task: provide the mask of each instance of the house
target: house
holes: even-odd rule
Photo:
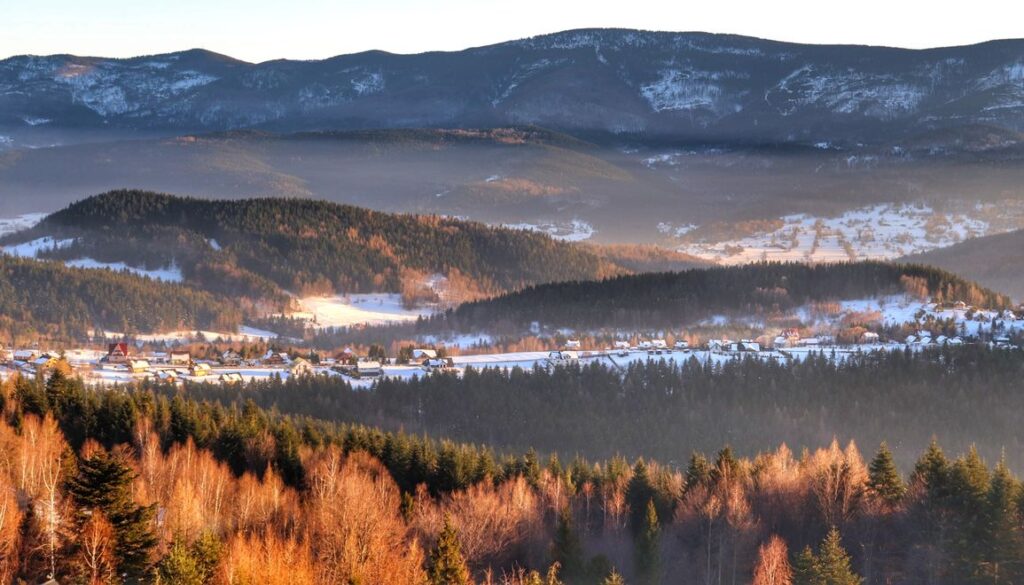
[[[798,340],[797,345],[804,347],[817,347],[821,345],[822,341],[819,337],[810,337],[808,338],[803,338]]]
[[[948,342],[948,337],[944,335],[940,335],[935,339],[935,343],[939,345],[946,345]]]
[[[144,373],[150,370],[150,363],[146,360],[138,359],[134,359],[129,361],[129,368],[132,373]]]
[[[861,338],[861,342],[866,344],[873,343],[877,343],[881,340],[879,334],[871,331],[867,331],[862,334]]]
[[[218,379],[221,384],[229,385],[234,384],[242,384],[244,380],[241,374],[237,372],[228,372],[220,375]]]
[[[413,359],[432,359],[437,358],[437,351],[433,349],[413,349],[412,354]]]
[[[269,351],[262,357],[262,364],[270,366],[274,366],[291,365],[291,359],[286,353]]]
[[[683,340],[679,340],[675,342],[674,347],[677,350],[688,350],[689,348],[689,344],[687,341]]]
[[[962,301],[957,301],[953,304],[953,308],[956,310],[966,310],[969,308],[966,302]]]
[[[44,354],[31,362],[32,366],[36,372],[52,369],[58,364],[59,360],[57,357],[46,354]]]
[[[129,344],[124,342],[117,343],[108,344],[108,352],[102,361],[113,364],[126,364],[129,360]]]
[[[657,350],[663,350],[668,348],[667,342],[663,339],[656,339],[651,341],[652,347]]]
[[[573,351],[550,351],[546,360],[546,361],[549,366],[562,365],[566,365],[578,362],[579,356],[577,352]]]
[[[631,346],[628,341],[614,341],[613,348],[617,350],[629,350]]]
[[[194,363],[190,366],[189,371],[190,375],[194,377],[200,377],[212,375],[212,369],[210,365],[206,363]]]
[[[427,371],[432,371],[443,370],[451,368],[455,365],[451,358],[434,358],[425,360],[422,365]]]
[[[289,374],[293,377],[297,377],[307,375],[311,375],[315,373],[313,365],[306,359],[300,357],[293,361],[289,368]]]
[[[369,376],[382,376],[383,370],[381,362],[373,360],[362,360],[356,363],[356,372],[360,377]]]
[[[906,337],[904,343],[907,345],[911,345],[917,343],[918,340],[916,336],[911,334]]]
[[[994,345],[999,348],[1007,348],[1011,347],[1010,338],[1007,336],[1000,335],[1002,336],[997,336],[992,339]]]
[[[950,338],[947,344],[953,346],[958,346],[963,345],[963,341],[960,337],[956,337]]]
[[[39,354],[36,350],[28,349],[24,349],[22,350],[16,350],[13,354],[13,360],[19,362],[29,362],[33,361],[37,358]]]
[[[566,341],[565,346],[566,349],[573,350],[580,349],[581,345],[580,340],[576,339],[571,339]]]
[[[192,360],[190,354],[186,352],[171,352],[169,355],[168,363],[172,365],[187,366],[191,364]]]
[[[710,351],[723,351],[730,347],[734,343],[727,339],[711,339],[707,341],[707,349]]]
[[[170,370],[161,370],[156,372],[157,379],[164,382],[170,382],[172,383],[178,381],[178,375],[176,371]]]
[[[742,340],[737,344],[737,351],[746,352],[757,352],[761,351],[760,344],[754,341],[750,340]]]
[[[1017,315],[1012,311],[1007,309],[1002,312],[1002,319],[1009,321],[1017,321]]]
[[[242,359],[240,355],[232,350],[229,349],[224,351],[220,357],[221,364],[225,366],[236,367],[241,365]]]

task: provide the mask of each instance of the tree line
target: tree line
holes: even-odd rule
[[[694,583],[816,584],[895,583],[1015,583],[1024,577],[1024,490],[1002,458],[992,466],[974,449],[950,458],[935,441],[916,459],[910,473],[901,473],[884,442],[866,459],[856,445],[835,442],[797,454],[783,446],[742,458],[727,446],[708,455],[695,451],[683,466],[664,465],[650,459],[562,460],[555,455],[495,456],[491,449],[285,415],[251,404],[228,406],[138,388],[90,389],[57,370],[46,380],[11,379],[0,386],[0,582],[39,581],[50,575],[65,583],[248,583],[573,584],[672,583],[684,574]],[[408,474],[413,468],[430,471],[419,478]]]

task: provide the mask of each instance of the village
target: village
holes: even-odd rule
[[[1024,329],[1024,314],[975,310],[962,302],[943,307],[932,305],[917,309],[912,319],[906,316],[907,306],[900,309],[904,314],[889,314],[889,335],[860,328],[842,330],[838,335],[826,333],[802,336],[800,328],[792,327],[734,341],[721,334],[700,339],[694,336],[617,335],[615,340],[592,336],[583,337],[559,336],[557,348],[540,351],[504,351],[491,347],[447,347],[434,343],[421,347],[405,346],[391,359],[380,346],[363,353],[347,348],[329,355],[305,349],[284,350],[270,346],[262,355],[242,354],[230,346],[201,356],[190,353],[186,347],[155,348],[122,340],[107,344],[106,349],[66,348],[58,350],[0,347],[0,381],[16,374],[33,378],[58,368],[88,384],[105,385],[127,384],[145,380],[169,384],[200,383],[228,385],[260,380],[297,378],[305,376],[335,376],[355,387],[370,388],[379,377],[407,378],[449,371],[459,375],[467,368],[534,368],[596,363],[619,369],[648,360],[684,361],[695,359],[703,363],[718,363],[747,358],[773,360],[783,363],[802,360],[816,354],[838,360],[871,352],[903,350],[913,351],[976,344],[1004,350],[1019,350]],[[908,319],[897,328],[890,320],[902,318]],[[907,330],[912,324],[911,333],[894,337],[894,332]],[[938,330],[955,331],[955,334],[934,333]]]

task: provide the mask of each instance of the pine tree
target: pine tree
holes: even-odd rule
[[[815,563],[816,583],[822,585],[860,585],[862,581],[852,570],[850,557],[843,547],[839,530],[833,527],[821,544]]]
[[[157,566],[157,582],[171,585],[202,585],[210,581],[221,555],[222,545],[212,533],[204,533],[200,538],[190,544],[180,537],[176,537],[167,553]]]
[[[446,517],[444,525],[435,548],[431,555],[428,576],[430,585],[471,585],[469,570],[463,558],[457,532],[450,522],[450,518]]]
[[[564,575],[571,579],[580,575],[583,568],[583,550],[573,525],[572,512],[570,506],[566,506],[559,512],[552,553],[554,562],[560,565]]]
[[[112,453],[98,447],[79,461],[77,474],[68,481],[67,489],[80,511],[80,521],[84,523],[93,510],[102,512],[113,527],[116,537],[117,573],[128,575],[129,580],[141,578],[149,568],[151,553],[157,542],[152,529],[155,506],[141,507],[133,501],[131,488],[135,475],[125,453],[120,451]]]
[[[626,585],[623,577],[614,569],[613,569],[602,582],[601,585]]]
[[[648,500],[642,529],[637,536],[635,546],[635,551],[637,572],[642,581],[648,583],[658,583],[660,527],[656,509],[653,500]]]
[[[887,444],[882,442],[874,458],[869,465],[869,480],[868,484],[871,491],[886,504],[890,506],[895,506],[899,504],[906,493],[906,487],[899,473]]]
[[[1020,566],[1020,560],[1024,554],[1024,538],[1019,521],[1018,506],[1022,493],[1020,485],[1007,468],[1004,459],[1000,459],[993,474],[987,496],[985,519],[985,528],[982,535],[984,556],[983,562],[978,568],[978,576],[988,583],[1016,583],[1020,581],[1023,573]]]
[[[796,556],[792,565],[792,581],[793,585],[819,585],[816,559],[813,552],[809,546],[806,547]]]

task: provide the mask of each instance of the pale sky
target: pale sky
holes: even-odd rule
[[[1024,37],[1024,1],[962,1],[849,0],[834,3],[826,0],[701,0],[623,0],[612,2],[597,0],[103,0],[0,0],[0,58],[21,54],[69,54],[122,57],[175,51],[199,47],[255,62],[278,58],[313,59],[374,49],[411,54],[431,50],[455,50],[573,28],[608,27],[733,33],[794,42],[871,44],[916,48],[967,44],[991,39]]]

